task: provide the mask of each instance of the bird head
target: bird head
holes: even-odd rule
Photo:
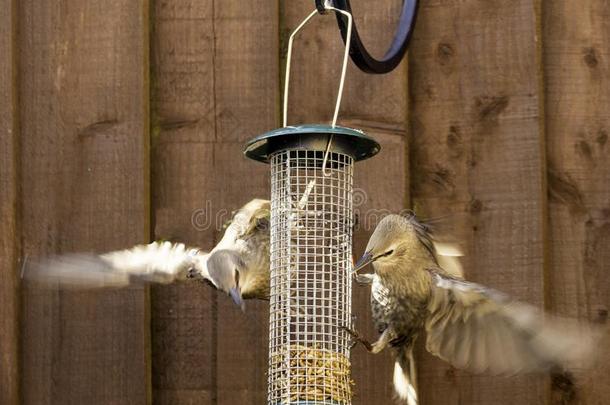
[[[380,221],[370,238],[366,248],[365,252],[355,265],[353,271],[355,273],[374,262],[383,265],[391,265],[402,257],[415,236],[412,230],[412,226],[407,218],[399,215],[388,215]]]
[[[230,250],[218,250],[210,255],[207,261],[207,266],[210,277],[217,288],[223,291],[231,297],[235,304],[244,310],[245,306],[242,296],[240,281],[240,274],[245,271],[244,263],[236,253]]]

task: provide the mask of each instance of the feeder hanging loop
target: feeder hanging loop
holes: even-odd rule
[[[398,27],[390,47],[382,59],[377,60],[368,52],[360,37],[355,22],[353,25],[353,29],[349,30],[351,25],[342,13],[337,13],[336,16],[343,40],[347,44],[351,39],[350,51],[350,55],[353,62],[364,72],[374,74],[383,74],[388,73],[395,69],[401,61],[407,50],[415,25],[419,4],[419,0],[404,0]],[[352,14],[350,0],[335,0],[332,2],[334,7]]]
[[[244,153],[250,158],[271,164],[270,271],[269,364],[268,379],[268,405],[306,404],[351,405],[352,387],[350,355],[351,339],[345,328],[351,324],[352,285],[353,175],[353,163],[378,154],[380,145],[361,131],[337,125],[349,58],[352,18],[350,13],[336,8],[331,0],[317,0],[315,9],[295,28],[288,41],[283,107],[283,127],[260,135],[248,142]],[[331,11],[343,15],[347,22],[347,36],[334,111],[330,125],[315,124],[288,126],[288,101],[292,55],[295,37],[309,21],[319,14],[326,14]]]
[[[353,19],[350,13],[332,6],[328,0],[324,2],[324,10],[331,10],[339,14],[343,15],[347,22],[346,30],[348,36],[345,45],[342,67],[334,113],[332,120],[332,128],[336,127],[338,116],[340,109],[343,94],[349,56],[349,52],[351,41],[351,36],[353,23]],[[288,101],[292,56],[294,39],[303,28],[318,12],[317,8],[312,12],[297,26],[289,37],[287,55],[284,90],[283,111],[283,126],[286,127],[288,120]]]

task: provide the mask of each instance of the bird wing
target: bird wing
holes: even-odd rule
[[[433,231],[433,227],[425,221],[420,221],[412,212],[405,217],[409,222],[413,228],[418,239],[429,252],[440,267],[452,276],[459,278],[463,278],[463,269],[459,258],[463,256],[463,252],[458,243],[454,241],[446,241],[440,236],[438,231]],[[439,221],[435,221],[436,225],[435,228],[438,228]]]
[[[567,365],[582,364],[587,358],[593,346],[593,335],[589,329],[570,321],[550,318],[531,306],[509,299],[506,295],[479,285],[446,275],[429,269],[432,279],[432,286],[428,309],[429,313],[425,325],[427,333],[426,347],[429,352],[449,362],[457,368],[465,368],[475,372],[489,371],[494,374],[510,374],[540,370],[556,365]]]
[[[464,255],[457,244],[445,242],[433,241],[434,257],[438,265],[447,273],[452,277],[461,278],[463,277],[463,269],[459,258]]]
[[[219,243],[212,249],[211,253],[221,249],[236,250],[242,250],[240,244],[245,242],[248,236],[264,227],[268,227],[264,231],[268,234],[269,232],[268,226],[270,215],[270,200],[254,199],[241,208],[235,213]]]
[[[187,278],[192,269],[191,276],[200,277],[213,283],[207,270],[206,263],[208,254],[201,252],[197,249],[187,248],[183,243],[156,242],[146,245],[139,245],[130,249],[110,252],[104,254],[78,253],[52,257],[39,261],[28,262],[24,277],[39,281],[67,286],[92,288],[107,287],[123,287],[131,284],[146,283],[157,283],[166,284],[178,280]]]
[[[212,254],[221,249],[231,251],[238,255],[245,265],[247,271],[242,272],[240,280],[243,298],[269,299],[269,269],[270,209],[270,201],[262,199],[253,199],[237,211],[219,243],[211,252]]]
[[[56,256],[40,260],[28,261],[23,277],[45,283],[55,283],[60,285],[85,288],[122,287],[133,284],[152,283],[166,284],[189,277],[206,280],[218,289],[217,283],[210,275],[207,268],[207,261],[211,253],[221,249],[228,249],[236,252],[241,257],[247,250],[247,238],[261,233],[256,231],[268,225],[270,210],[269,200],[254,199],[236,212],[223,237],[210,253],[201,252],[197,249],[190,248],[181,243],[157,242],[146,245],[139,245],[132,248],[103,254],[79,253]],[[266,251],[266,260],[268,263],[268,247]],[[267,227],[266,234],[267,240],[269,232]]]

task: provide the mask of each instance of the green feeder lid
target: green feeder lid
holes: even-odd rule
[[[271,155],[276,152],[284,150],[291,150],[326,151],[329,135],[333,135],[330,151],[350,155],[356,161],[364,160],[373,156],[379,152],[381,148],[378,142],[368,136],[362,131],[346,127],[317,124],[305,124],[307,125],[291,126],[276,129],[258,136],[246,143],[244,154],[248,157],[255,160],[268,163]]]

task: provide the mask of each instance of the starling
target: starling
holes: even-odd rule
[[[455,250],[437,243],[429,227],[417,220],[415,216],[389,215],[380,221],[369,241],[364,254],[355,266],[355,273],[372,262],[375,274],[359,275],[357,281],[371,283],[371,306],[373,319],[380,336],[376,342],[370,344],[354,331],[346,329],[371,352],[378,353],[388,346],[395,348],[394,386],[398,396],[410,405],[417,404],[415,365],[413,361],[414,342],[421,332],[426,331],[426,350],[460,369],[504,375],[545,370],[555,366],[563,366],[584,360],[593,346],[591,333],[571,322],[546,316],[534,307],[516,301],[501,293],[463,279],[459,267],[441,253],[450,257],[458,255]]]
[[[244,308],[243,299],[269,299],[270,289],[270,204],[269,200],[254,199],[236,212],[223,237],[210,253],[207,265],[210,276],[219,283],[216,287],[228,293],[237,305]]]
[[[139,245],[129,249],[100,254],[77,253],[57,256],[38,261],[28,261],[25,276],[30,279],[69,287],[80,288],[121,287],[135,284],[152,283],[166,284],[185,279],[196,279],[207,282],[216,288],[230,295],[234,302],[243,309],[243,299],[269,299],[269,200],[253,199],[235,213],[220,242],[208,253],[196,248],[190,248],[181,243],[156,242],[146,245]]]

